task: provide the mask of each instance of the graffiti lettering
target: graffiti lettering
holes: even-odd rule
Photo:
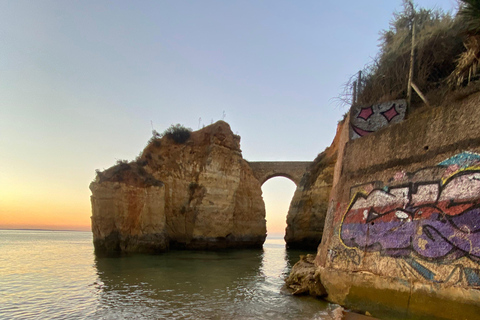
[[[346,260],[344,261],[350,262],[356,265],[359,265],[361,261],[361,258],[356,249],[351,249],[343,247],[337,247],[332,250],[329,250],[329,254],[330,260],[331,260],[333,264],[337,259],[342,260]]]
[[[412,253],[424,260],[446,262],[453,261],[462,257],[466,257],[475,262],[480,264],[480,168],[480,155],[465,152],[438,164],[447,167],[445,172],[449,174],[440,181],[416,183],[398,187],[372,190],[368,195],[359,193],[355,195],[343,218],[340,233],[341,240],[347,247],[358,248],[363,251],[378,252],[390,257],[409,257]],[[415,262],[410,262],[413,268],[421,270],[421,265]],[[422,274],[428,275],[426,271]]]

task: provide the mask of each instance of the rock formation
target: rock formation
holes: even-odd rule
[[[120,164],[98,174],[96,179],[90,186],[92,193],[92,230],[97,251],[116,251],[153,252],[165,250],[169,248],[208,249],[239,247],[261,247],[266,237],[265,207],[263,202],[260,183],[253,175],[248,163],[242,158],[240,147],[240,137],[233,134],[227,123],[220,121],[191,134],[186,142],[178,143],[168,136],[151,140],[135,162]]]
[[[367,310],[374,316],[380,318],[413,318],[476,319],[480,311],[480,161],[480,135],[478,120],[480,116],[480,93],[473,94],[437,107],[432,107],[407,114],[408,118],[356,139],[349,134],[349,130],[342,130],[338,136],[338,157],[333,174],[333,180],[323,234],[314,263],[315,271],[312,276],[321,290],[325,289],[327,300],[355,310]],[[292,269],[291,279],[307,279],[296,290],[310,292],[312,271],[304,271],[300,266]],[[345,121],[350,127],[356,124],[350,118],[359,116],[350,112]],[[392,108],[385,118],[396,114]]]
[[[287,225],[285,239],[288,248],[316,249],[321,240],[323,232],[323,228],[328,207],[328,203],[333,180],[333,174],[337,156],[338,142],[336,137],[329,148],[318,155],[310,168],[303,177],[294,194],[287,216]],[[343,123],[339,123],[337,130],[337,136],[343,127]]]
[[[285,280],[287,288],[291,290],[293,295],[298,295],[307,294],[318,297],[326,296],[326,292],[320,282],[320,274],[315,274],[316,268],[314,263],[315,255],[309,254],[307,255],[301,255],[299,261],[293,266],[290,274],[286,280]]]
[[[164,209],[165,186],[146,172],[144,168],[135,163],[130,164],[124,163],[120,164],[97,175],[96,181],[91,183],[90,188],[92,192],[92,229],[95,247],[98,252],[155,252],[162,251],[169,247],[165,230],[166,225]]]

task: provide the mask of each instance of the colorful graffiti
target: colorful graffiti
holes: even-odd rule
[[[405,185],[372,190],[368,194],[360,193],[355,194],[343,218],[340,230],[341,241],[348,248],[357,248],[365,252],[379,252],[385,256],[406,258],[407,263],[426,278],[432,277],[415,258],[443,263],[448,263],[465,256],[475,263],[480,263],[480,154],[465,152],[441,162],[438,166],[443,168],[443,175],[436,181],[409,182]],[[480,282],[477,271],[466,268],[473,283]],[[409,176],[402,171],[401,177]]]
[[[405,116],[407,105],[405,100],[397,100],[389,102],[376,104],[367,107],[358,105],[356,106],[352,106],[350,113],[350,139],[355,139],[376,131],[392,123],[397,123],[403,120]]]

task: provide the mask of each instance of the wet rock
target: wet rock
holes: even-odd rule
[[[293,267],[290,274],[286,280],[286,286],[291,290],[293,295],[310,295],[320,297],[324,296],[327,294],[321,283],[318,275],[316,275],[316,269],[314,261],[315,259],[315,255],[309,254],[300,256],[300,259]]]

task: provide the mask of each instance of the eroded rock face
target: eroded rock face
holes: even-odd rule
[[[287,288],[291,291],[293,295],[299,295],[306,294],[318,297],[326,296],[326,292],[322,285],[320,281],[320,275],[316,273],[316,267],[314,262],[315,258],[315,255],[309,254],[307,255],[301,255],[299,260],[293,267],[287,279],[285,280]]]
[[[287,225],[285,239],[286,243],[289,248],[316,249],[320,242],[322,237],[326,214],[328,209],[329,199],[333,181],[333,176],[337,155],[338,144],[336,139],[344,125],[339,124],[336,137],[331,145],[315,159],[311,167],[303,177],[294,194],[287,217]]]
[[[92,195],[92,229],[94,233],[94,241],[100,246],[110,251],[113,243],[121,243],[121,241],[107,241],[108,237],[128,239],[137,234],[136,228],[127,228],[120,222],[125,220],[124,216],[134,216],[130,207],[135,207],[136,200],[132,201],[126,196],[128,192],[137,193],[138,202],[149,201],[153,204],[151,212],[155,216],[155,220],[143,220],[148,215],[139,215],[137,224],[143,226],[155,221],[155,227],[151,226],[148,234],[155,237],[161,234],[165,236],[165,247],[197,249],[210,249],[236,247],[261,247],[266,237],[265,208],[261,194],[261,186],[254,176],[247,162],[242,158],[239,143],[241,138],[233,134],[227,123],[220,121],[193,133],[185,143],[178,143],[167,137],[151,140],[137,161],[126,165],[134,167],[126,174],[110,172],[116,167],[107,170],[91,184]],[[138,196],[142,193],[150,192],[150,198]],[[144,249],[126,250],[120,245],[121,251],[142,251]],[[108,176],[102,180],[101,176]]]
[[[166,222],[164,209],[165,195],[165,188],[163,184],[149,175],[138,166],[134,164],[128,164],[122,163],[98,175],[95,182],[91,183],[90,188],[92,192],[91,200],[92,204],[92,230],[94,238],[94,245],[97,252],[109,253],[114,252],[160,252],[166,250],[169,244],[166,232]]]

